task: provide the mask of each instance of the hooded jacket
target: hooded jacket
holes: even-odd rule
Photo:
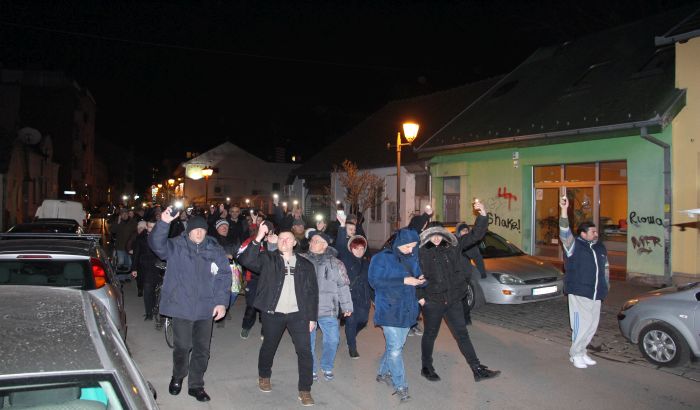
[[[200,320],[211,319],[214,307],[218,305],[228,306],[232,279],[231,269],[223,249],[214,238],[206,236],[202,243],[196,244],[190,240],[186,233],[174,238],[168,239],[169,225],[163,221],[158,221],[148,237],[148,245],[158,257],[167,261],[167,266],[163,286],[161,290],[160,311],[162,315],[195,321]]]
[[[402,253],[397,247],[410,243],[420,241],[417,232],[411,229],[404,228],[398,231],[390,249],[385,249],[376,254],[371,260],[369,268],[369,283],[375,291],[375,310],[374,321],[375,325],[392,327],[409,328],[415,324],[419,309],[416,297],[416,290],[414,286],[404,284],[404,277],[412,276],[417,278],[421,276],[421,270],[419,265],[417,247],[408,255]]]
[[[467,234],[462,236],[458,239],[443,227],[434,227],[426,229],[421,235],[420,260],[421,270],[427,281],[427,285],[416,290],[417,299],[425,298],[426,302],[451,304],[460,301],[465,297],[473,266],[463,259],[462,252],[482,239],[486,232],[488,225],[488,218],[484,216],[478,216],[473,229]],[[429,239],[434,235],[439,235],[444,238],[440,245],[435,246]]]
[[[353,304],[349,287],[350,282],[344,265],[340,260],[336,258],[337,251],[329,245],[322,254],[317,254],[310,252],[301,255],[313,264],[315,269],[319,292],[318,313],[318,317],[337,317],[339,305],[342,312],[353,312]]]

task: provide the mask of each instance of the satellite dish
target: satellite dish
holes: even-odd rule
[[[37,129],[26,127],[18,130],[18,139],[22,142],[29,145],[35,145],[39,143],[42,138],[41,134]]]

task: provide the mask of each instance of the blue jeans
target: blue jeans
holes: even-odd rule
[[[339,343],[339,323],[337,317],[327,316],[325,317],[318,317],[317,328],[311,332],[311,348],[314,365],[314,373],[318,373],[318,363],[316,358],[315,345],[317,329],[319,326],[323,334],[323,350],[320,363],[320,366],[323,371],[333,371],[334,361]]]
[[[386,343],[385,353],[381,356],[378,374],[381,375],[391,374],[393,384],[396,389],[403,389],[408,387],[405,376],[405,372],[402,354],[403,348],[410,328],[403,328],[382,326]]]

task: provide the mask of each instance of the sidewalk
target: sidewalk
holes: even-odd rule
[[[693,362],[686,366],[673,368],[655,366],[644,359],[637,346],[630,343],[621,335],[617,322],[617,313],[626,300],[653,289],[652,287],[624,282],[613,281],[608,298],[603,303],[598,331],[591,344],[591,352],[600,358],[643,366],[674,374],[695,381],[700,381],[700,362]],[[554,300],[518,305],[503,305],[487,304],[472,312],[473,319],[519,332],[528,334],[568,347],[571,335],[569,324],[567,300],[563,297]]]

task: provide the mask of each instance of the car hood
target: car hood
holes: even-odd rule
[[[497,258],[492,258],[484,259],[485,267],[488,272],[494,272],[512,274],[523,280],[527,280],[551,277],[562,277],[562,273],[552,265],[537,258],[527,255]]]
[[[692,300],[696,299],[694,295],[700,290],[700,285],[694,285],[677,287],[679,286],[674,286],[653,290],[634,297],[634,299],[638,299],[639,301],[661,297],[665,299]]]

